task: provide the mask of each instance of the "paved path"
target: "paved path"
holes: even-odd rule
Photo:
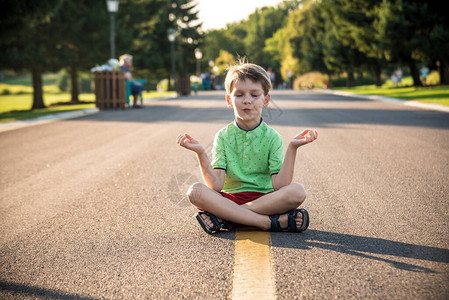
[[[188,185],[201,179],[195,156],[175,144],[178,132],[188,132],[210,148],[214,133],[232,120],[232,111],[226,109],[222,92],[205,92],[193,97],[147,103],[143,110],[107,111],[78,118],[2,132],[0,138],[0,298],[129,299],[227,298],[233,295],[235,232],[211,236],[204,233],[193,217],[195,213],[184,196]],[[417,109],[397,104],[309,92],[274,91],[271,109],[264,113],[264,119],[283,135],[285,143],[301,129],[308,127],[319,130],[319,140],[299,151],[294,181],[303,182],[309,193],[305,205],[311,216],[310,228],[305,234],[272,233],[270,246],[276,294],[279,299],[304,298],[322,299],[345,298],[382,299],[447,299],[449,295],[449,186],[449,113]]]

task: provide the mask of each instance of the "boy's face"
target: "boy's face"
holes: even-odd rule
[[[238,80],[233,86],[231,93],[226,95],[227,104],[229,108],[233,108],[237,124],[243,129],[250,130],[259,125],[261,118],[262,110],[268,106],[270,99],[270,94],[265,95],[261,83],[253,81],[249,79],[245,79],[243,80]]]

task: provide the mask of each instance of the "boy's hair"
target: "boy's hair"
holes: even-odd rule
[[[227,94],[231,94],[235,83],[239,80],[251,79],[254,82],[261,83],[264,92],[264,96],[268,94],[271,88],[271,82],[266,70],[258,65],[244,62],[240,62],[235,65],[228,68],[228,70],[225,81],[225,86]]]

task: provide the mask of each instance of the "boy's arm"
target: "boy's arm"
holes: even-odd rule
[[[200,165],[200,169],[202,173],[203,179],[208,187],[218,192],[222,190],[224,184],[225,178],[225,171],[220,169],[213,169],[210,162],[208,157],[204,149],[199,142],[189,135],[187,134],[179,134],[177,140],[178,144],[183,147],[196,153]]]
[[[297,151],[299,147],[312,142],[317,139],[317,131],[308,130],[304,130],[299,134],[295,136],[288,146],[280,172],[278,174],[272,175],[272,184],[275,191],[287,185],[291,184],[293,179],[295,162]]]
[[[224,185],[225,177],[225,171],[221,169],[213,169],[210,162],[208,157],[204,150],[203,152],[197,153],[197,157],[200,164],[200,169],[202,173],[203,179],[208,187],[220,193]]]

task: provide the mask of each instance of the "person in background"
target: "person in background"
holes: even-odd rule
[[[267,72],[270,79],[271,85],[272,85],[272,89],[276,88],[275,87],[275,74],[272,70],[272,68],[268,68],[268,71]]]
[[[134,80],[131,71],[133,67],[133,59],[132,55],[126,54],[124,54],[119,57],[120,70],[121,68],[125,73],[125,77],[127,81],[132,81]],[[131,85],[131,93],[133,96],[133,108],[138,108],[142,107],[137,104],[137,102],[139,97],[142,97],[142,93],[144,88],[142,84],[138,82],[133,82]]]
[[[423,65],[421,69],[420,68],[421,75],[423,79],[423,84],[426,85],[427,75],[428,77],[429,72],[429,68],[427,66]]]

